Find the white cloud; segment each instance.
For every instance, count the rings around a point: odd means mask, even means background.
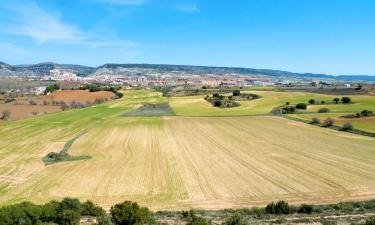
[[[144,3],[146,1],[144,0],[93,0],[93,1],[106,3],[116,5],[140,5]]]
[[[6,21],[0,21],[0,31],[9,34],[19,36],[24,36],[32,38],[40,44],[49,43],[60,44],[81,45],[96,48],[111,48],[128,49],[135,48],[136,44],[133,42],[116,38],[102,38],[99,32],[87,32],[83,31],[77,27],[67,23],[65,23],[61,20],[61,16],[59,12],[53,14],[49,12],[48,13],[42,9],[34,2],[30,2],[22,5],[18,4],[8,6],[9,15],[13,15]],[[17,49],[10,46],[0,46],[3,48],[7,47],[9,49]],[[119,0],[111,0],[114,1],[121,1]],[[126,0],[129,2],[133,0]]]
[[[193,4],[183,3],[178,3],[175,5],[175,9],[181,11],[185,12],[194,13],[199,12],[199,7],[198,9],[197,5]]]
[[[33,3],[29,3],[21,5],[16,5],[10,8],[10,12],[14,13],[14,17],[11,23],[4,27],[3,31],[11,34],[16,35],[27,36],[32,38],[39,42],[56,41],[73,41],[84,40],[85,38],[81,31],[77,28],[71,25],[65,23],[61,21],[60,17],[57,15],[54,16],[42,10],[37,4],[32,2]]]

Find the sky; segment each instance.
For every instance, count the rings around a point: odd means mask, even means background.
[[[285,70],[295,72],[304,72],[334,74],[358,74],[375,75],[375,0],[193,0],[15,0],[0,0],[0,61],[12,64],[29,64],[43,62],[53,62],[97,66],[107,63],[134,63],[171,64],[242,67]]]

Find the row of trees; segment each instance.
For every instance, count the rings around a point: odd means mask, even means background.
[[[351,103],[351,98],[349,97],[345,97],[347,96],[341,98],[341,102],[345,104]],[[333,103],[338,104],[340,103],[340,98],[337,97],[333,99]],[[307,102],[310,104],[316,104],[317,102],[315,99],[311,99]],[[324,101],[320,101],[320,104],[324,104],[327,102],[323,100]]]

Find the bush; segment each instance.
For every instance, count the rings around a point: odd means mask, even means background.
[[[105,211],[100,207],[96,205],[91,201],[87,201],[81,204],[81,215],[92,216],[97,216],[97,217],[105,215]]]
[[[298,103],[295,108],[300,109],[307,109],[307,105],[304,103]]]
[[[307,102],[309,102],[309,104],[315,104],[315,99],[311,99]]]
[[[375,225],[375,217],[371,217],[367,219],[366,220],[364,225]]]
[[[325,113],[329,112],[329,109],[327,108],[320,108],[318,111],[318,113]]]
[[[72,210],[63,210],[62,212],[58,214],[56,222],[60,225],[79,225],[80,220],[80,216],[79,212]]]
[[[295,107],[291,106],[287,106],[285,108],[284,106],[281,110],[283,115],[284,114],[291,114],[295,112]]]
[[[292,209],[287,202],[283,201],[280,201],[276,203],[273,202],[267,205],[265,209],[267,213],[272,214],[288,214],[292,213]]]
[[[218,93],[214,93],[213,96],[215,98],[219,98],[220,95]]]
[[[338,98],[334,98],[333,101],[334,102],[337,104],[339,103],[340,99]]]
[[[364,117],[373,116],[374,114],[372,111],[368,110],[362,110],[360,114],[360,116]]]
[[[350,103],[351,102],[351,98],[349,97],[342,97],[341,100],[344,104]]]
[[[123,97],[123,93],[119,92],[115,92],[115,94],[118,98],[122,98]]]
[[[7,120],[11,117],[10,116],[11,112],[8,110],[4,110],[2,113],[2,115],[0,119]]]
[[[110,210],[110,213],[112,217],[112,220],[115,224],[120,225],[147,224],[152,224],[155,222],[152,213],[147,209],[149,208],[140,207],[137,203],[128,201],[125,201],[125,202],[112,206]]]
[[[334,125],[335,121],[335,120],[331,118],[327,118],[324,122],[324,126],[329,127]]]
[[[314,210],[314,209],[313,205],[302,204],[298,209],[298,213],[309,214],[311,214]]]
[[[222,223],[224,225],[246,225],[246,223],[241,215],[237,214],[235,214],[235,215],[229,218]]]
[[[240,96],[240,90],[234,90],[233,92],[233,96]]]
[[[348,122],[349,123],[345,123],[342,127],[341,130],[344,131],[354,130],[353,129],[353,125],[352,124]]]
[[[320,119],[318,118],[312,118],[311,124],[320,124]]]
[[[194,217],[187,223],[185,224],[188,225],[209,225],[210,223],[205,219],[201,217]]]

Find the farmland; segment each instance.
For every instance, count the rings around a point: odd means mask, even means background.
[[[126,91],[123,98],[86,108],[51,114],[18,121],[12,121],[0,126],[0,203],[7,204],[27,200],[39,203],[68,196],[92,200],[105,208],[124,200],[134,200],[153,209],[177,209],[193,207],[211,209],[264,205],[273,200],[283,199],[292,203],[309,202],[320,203],[356,199],[366,199],[375,197],[374,187],[375,183],[375,143],[373,138],[341,132],[267,115],[273,108],[287,101],[294,103],[305,102],[312,97],[322,100],[333,97],[300,92],[296,93],[281,93],[256,91],[263,98],[241,103],[240,107],[225,109],[214,108],[200,97],[163,98],[159,93],[143,91]],[[67,142],[80,135],[70,147],[69,154],[74,156],[89,155],[89,160],[62,162],[46,166],[41,159],[50,152],[59,152]],[[146,104],[164,104],[168,102],[174,112],[163,116],[141,116],[147,111],[138,109]],[[369,101],[356,100],[357,104]]]
[[[73,102],[71,101],[80,102],[93,102],[97,99],[111,99],[114,95],[114,93],[108,91],[104,91],[90,92],[87,90],[66,90],[62,91],[56,91],[49,95],[43,96],[40,98],[41,100],[52,101],[56,101]]]

